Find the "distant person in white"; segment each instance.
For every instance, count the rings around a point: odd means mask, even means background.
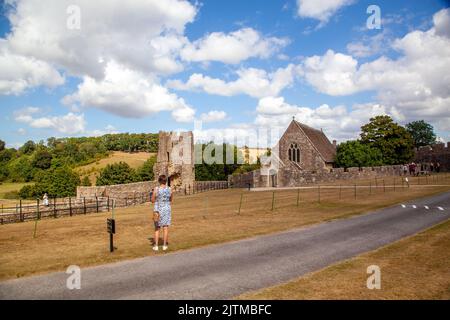
[[[43,203],[45,206],[49,206],[49,201],[47,193],[45,193],[43,197]]]

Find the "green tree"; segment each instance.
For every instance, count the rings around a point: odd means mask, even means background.
[[[7,163],[7,167],[9,175],[9,179],[13,182],[28,182],[33,180],[34,176],[34,171],[30,160],[30,156],[26,155],[23,155],[19,157],[14,159]]]
[[[436,137],[433,126],[427,123],[423,120],[418,121],[414,121],[410,123],[406,124],[406,129],[412,137],[414,142],[414,146],[417,147],[425,146],[434,144],[436,141]]]
[[[382,165],[382,155],[379,150],[368,145],[363,144],[358,141],[349,141],[342,143],[337,147],[336,156],[336,165],[339,167],[349,168],[350,167],[358,167],[375,166]]]
[[[131,183],[136,181],[136,174],[135,170],[130,167],[127,163],[123,162],[112,164],[107,165],[104,169],[102,169],[96,181],[96,185],[99,186],[120,184]]]
[[[5,142],[2,140],[0,140],[0,151],[3,151],[5,148]]]
[[[407,130],[393,121],[392,118],[386,115],[381,115],[370,119],[369,123],[361,127],[361,142],[379,150],[383,156],[383,164],[392,165],[405,163],[410,161],[414,155],[413,150],[413,139]]]
[[[154,176],[153,167],[157,161],[157,157],[156,156],[152,156],[144,163],[142,167],[139,168],[137,174],[140,181],[150,181],[154,180]]]
[[[41,169],[46,169],[50,168],[52,162],[52,158],[53,158],[51,153],[44,149],[40,150],[37,150],[34,155],[33,157],[32,164],[33,167]]]
[[[222,158],[217,161],[222,163],[205,163],[203,156],[201,163],[195,164],[195,176],[197,181],[212,181],[227,180],[228,176],[234,173],[237,169],[243,165],[244,161],[244,157],[243,155],[236,146],[228,144],[216,145],[212,141],[206,144],[196,145],[196,159],[200,159],[206,148],[212,150],[211,155],[214,159],[216,149],[222,151]],[[229,154],[232,159],[227,159],[227,154]],[[201,150],[202,154],[199,154]]]
[[[42,197],[46,192],[49,197],[67,197],[76,195],[76,189],[81,183],[79,175],[68,167],[60,167],[62,168],[57,168],[39,172],[36,176],[36,182],[31,191],[29,187],[20,191],[19,194],[24,196],[28,195],[32,197]]]
[[[33,141],[29,140],[19,149],[20,152],[24,154],[32,154],[36,149],[36,145]]]

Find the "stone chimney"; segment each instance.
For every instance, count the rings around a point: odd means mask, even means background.
[[[332,141],[334,148],[337,148],[337,141],[335,140]]]

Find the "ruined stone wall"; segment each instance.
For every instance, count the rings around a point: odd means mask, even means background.
[[[276,179],[278,187],[294,187],[308,184],[332,182],[339,180],[354,180],[379,177],[398,175],[402,175],[402,168],[401,164],[396,166],[365,167],[361,168],[349,168],[345,171],[344,168],[334,168],[329,171],[302,171],[289,168],[282,168],[277,172]],[[266,175],[262,175],[260,170],[256,170],[251,172],[240,175],[229,176],[229,182],[232,187],[246,188],[248,183],[250,183],[252,187],[267,187],[271,184],[267,182],[270,176]]]
[[[192,185],[195,180],[194,159],[194,155],[193,132],[183,132],[179,133],[175,132],[169,132],[159,131],[159,142],[157,160],[154,168],[155,180],[161,175],[165,175],[168,177],[170,186],[176,188],[183,188],[187,185]]]
[[[80,199],[84,198],[88,199],[99,198],[109,198],[117,200],[117,206],[126,206],[140,203],[148,201],[151,190],[156,186],[156,182],[152,181],[146,182],[140,182],[127,184],[113,185],[107,186],[77,187],[77,198]]]
[[[441,166],[441,171],[446,172],[450,171],[450,142],[448,142],[446,146],[442,143],[424,147],[419,148],[415,153],[415,157],[414,162],[421,164],[426,164],[435,163],[439,162]]]

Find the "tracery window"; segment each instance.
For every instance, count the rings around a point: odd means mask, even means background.
[[[290,161],[293,161],[299,163],[300,161],[300,150],[297,144],[298,143],[291,143],[291,144],[288,151],[288,157]]]

